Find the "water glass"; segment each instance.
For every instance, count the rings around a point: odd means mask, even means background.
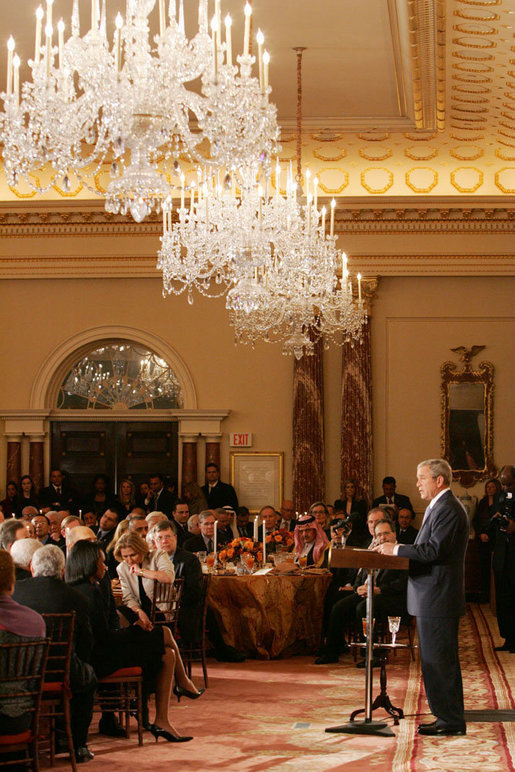
[[[396,640],[396,636],[399,630],[401,620],[401,616],[389,616],[388,619],[389,631],[392,636],[392,645],[395,645]]]

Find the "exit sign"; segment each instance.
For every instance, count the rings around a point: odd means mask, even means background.
[[[252,433],[231,433],[230,436],[230,447],[252,447]]]

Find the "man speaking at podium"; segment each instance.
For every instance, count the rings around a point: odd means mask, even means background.
[[[383,543],[375,549],[385,555],[397,555],[410,559],[408,586],[408,612],[416,617],[422,669],[427,700],[432,713],[436,718],[435,722],[418,725],[418,734],[431,736],[464,735],[466,731],[464,716],[463,690],[458,648],[459,617],[465,615],[464,562],[469,533],[468,519],[464,508],[449,488],[452,477],[451,467],[444,459],[430,459],[420,463],[417,468],[417,485],[421,498],[429,501],[420,530],[413,545]]]

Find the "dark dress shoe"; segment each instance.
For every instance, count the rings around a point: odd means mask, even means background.
[[[82,746],[78,746],[75,751],[76,763],[85,763],[90,761],[94,759],[94,754],[89,749],[86,745]]]
[[[417,731],[419,735],[428,736],[458,736],[466,734],[466,725],[440,724],[436,721],[430,723],[418,725]]]
[[[113,737],[122,737],[126,738],[126,733],[124,728],[120,724],[117,718],[112,713],[107,717],[102,717],[99,722],[99,733],[106,736]]]

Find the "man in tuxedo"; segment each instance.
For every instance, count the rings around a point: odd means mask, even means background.
[[[366,569],[360,569],[354,581],[353,592],[335,603],[332,608],[328,624],[326,642],[320,657],[316,660],[315,664],[326,664],[338,662],[340,653],[348,651],[348,647],[343,638],[344,631],[354,617],[359,630],[362,618],[366,616],[366,602],[368,587],[366,582],[368,575]],[[374,584],[374,618],[386,621],[388,616],[407,616],[406,599],[408,575],[406,571],[391,569],[383,569],[378,572]],[[396,530],[393,521],[380,516],[377,510],[368,514],[379,515],[379,519],[372,517],[372,526],[375,541],[380,544],[385,543],[396,545]]]
[[[383,479],[382,485],[383,491],[383,495],[376,498],[373,502],[373,507],[378,506],[381,504],[390,504],[395,505],[398,509],[405,508],[409,509],[414,512],[413,507],[408,496],[396,493],[396,482],[395,478],[391,476],[388,476]]]
[[[397,524],[397,541],[402,544],[413,544],[419,531],[412,525],[413,513],[409,508],[403,508],[399,510]]]
[[[64,482],[62,472],[58,469],[53,469],[50,473],[50,482],[49,486],[42,488],[39,493],[40,506],[43,508],[49,507],[56,510],[67,509],[73,509],[74,505],[74,499],[72,490]]]
[[[178,546],[177,535],[175,531],[176,522],[162,521],[155,525],[152,535],[156,548],[166,551],[174,565],[176,579],[183,578],[183,586],[178,617],[178,627],[182,640],[187,643],[197,642],[201,637],[202,610],[201,605],[203,577],[202,576],[201,565],[196,555]]]
[[[236,511],[238,507],[238,501],[236,493],[233,487],[229,484],[221,482],[218,465],[214,463],[208,463],[205,470],[206,484],[202,486],[202,490],[205,496],[210,509],[220,508],[226,506],[230,506]]]
[[[75,624],[70,673],[72,733],[77,761],[82,762],[91,760],[94,756],[87,747],[88,728],[91,721],[96,683],[94,672],[88,662],[91,658],[93,638],[89,620],[90,613],[89,604],[85,597],[63,581],[65,559],[61,550],[56,545],[46,545],[37,550],[32,557],[31,566],[32,577],[16,582],[13,597],[18,602],[40,613],[67,613],[75,610]]]
[[[174,507],[172,515],[173,515],[173,521],[176,527],[177,538],[177,542],[180,548],[191,536],[191,533],[189,532],[187,523],[190,516],[188,501],[178,499]]]
[[[420,463],[417,468],[417,487],[422,499],[430,501],[414,545],[402,544],[394,545],[387,543],[378,546],[376,550],[386,555],[396,554],[410,559],[408,587],[408,612],[416,617],[422,670],[428,704],[436,720],[431,723],[418,725],[419,734],[432,736],[461,735],[466,733],[464,715],[463,692],[458,645],[459,618],[465,614],[464,562],[469,535],[469,524],[465,509],[451,491],[452,469],[446,460],[430,459]]]
[[[150,491],[150,499],[147,508],[147,512],[158,511],[163,512],[170,520],[177,497],[164,488],[164,476],[158,473],[151,476],[149,481]]]
[[[119,512],[115,509],[113,505],[104,512],[100,519],[97,535],[97,540],[105,554],[108,545],[112,541],[119,519]]]

